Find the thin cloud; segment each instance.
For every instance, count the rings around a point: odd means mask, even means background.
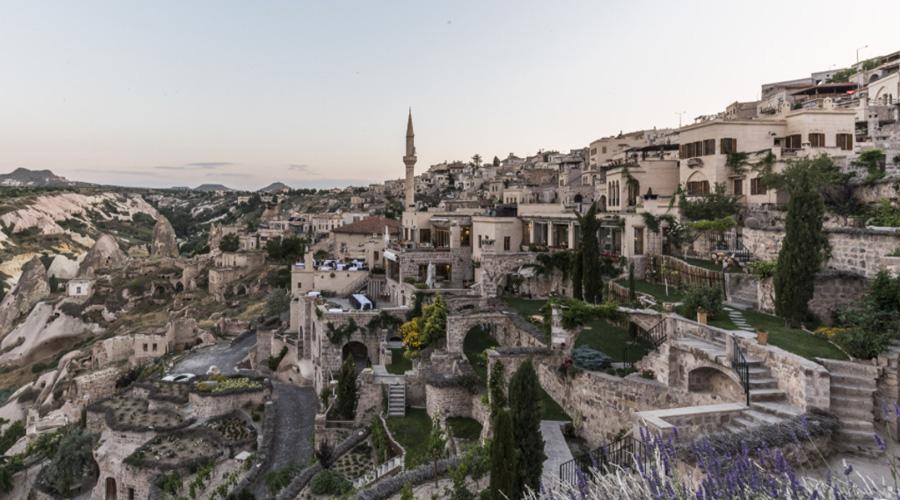
[[[238,173],[234,173],[217,172],[213,173],[206,173],[204,177],[225,177],[244,178],[251,176],[247,174]]]
[[[290,170],[298,172],[305,172],[303,173],[309,172],[310,168],[310,166],[306,164],[291,164],[287,166],[288,170]]]
[[[185,171],[188,170],[205,170],[222,168],[223,167],[235,165],[233,162],[194,162],[181,165],[164,165],[152,167],[156,169]]]

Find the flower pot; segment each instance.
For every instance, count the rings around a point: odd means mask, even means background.
[[[767,345],[768,343],[768,332],[763,330],[757,330],[757,340],[758,344],[763,345]]]

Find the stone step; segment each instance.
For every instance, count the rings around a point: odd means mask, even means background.
[[[783,422],[784,419],[769,413],[764,412],[751,409],[747,409],[749,410],[744,411],[743,415],[753,420],[766,424],[775,424]]]
[[[751,429],[757,427],[761,425],[761,423],[750,418],[740,417],[736,417],[731,419],[730,423],[731,425],[745,429]]]
[[[785,393],[779,389],[750,389],[750,398],[751,402],[764,401],[781,401],[785,400]]]
[[[786,403],[773,402],[767,401],[753,401],[750,405],[752,409],[758,410],[761,412],[771,414],[783,418],[792,418],[801,415],[802,411],[798,408]]]
[[[777,380],[770,378],[753,378],[751,375],[749,382],[751,390],[756,389],[772,389],[777,388]]]
[[[757,366],[755,367],[750,367],[748,371],[751,378],[768,378],[772,376],[768,368]]]
[[[867,389],[876,390],[877,385],[875,380],[873,379],[850,374],[840,373],[831,373],[831,384],[833,389],[836,386],[849,386]]]
[[[877,446],[874,437],[874,433],[870,431],[865,431],[841,428],[836,433],[834,440],[835,443],[844,442],[848,442],[856,444],[862,444],[866,445]]]
[[[830,411],[841,420],[870,420],[874,419],[874,414],[871,408],[861,407],[836,407],[832,405]]]
[[[874,405],[874,401],[871,395],[865,396],[852,395],[832,394],[830,398],[831,408],[864,408],[871,411]]]
[[[831,396],[839,395],[840,397],[855,398],[866,398],[871,399],[875,392],[875,388],[868,388],[850,385],[841,384],[837,384],[832,381],[831,386]]]
[[[872,421],[863,420],[855,419],[840,419],[841,426],[842,430],[865,432],[867,432],[871,435],[874,434],[874,425]]]

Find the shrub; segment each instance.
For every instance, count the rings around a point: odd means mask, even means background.
[[[586,370],[597,371],[605,370],[611,366],[612,359],[604,353],[589,347],[582,346],[575,349],[572,354],[572,359],[577,366]]]
[[[267,360],[267,364],[270,370],[276,371],[282,360],[286,354],[287,354],[288,350],[287,346],[283,346],[281,350],[277,356],[270,356]]]
[[[840,330],[832,337],[835,342],[848,352],[851,356],[862,359],[871,359],[876,357],[883,352],[889,347],[892,337],[891,332],[870,332],[858,327],[853,327]]]
[[[330,495],[337,496],[349,492],[352,488],[352,484],[340,474],[331,470],[323,470],[313,477],[310,484],[310,493],[317,495]]]
[[[720,288],[713,286],[705,287],[694,287],[687,290],[683,300],[683,308],[690,314],[694,314],[699,308],[703,308],[712,316],[719,314],[722,310],[723,294]]]
[[[760,279],[770,278],[774,276],[776,269],[776,261],[752,261],[747,264],[747,267],[750,273]]]

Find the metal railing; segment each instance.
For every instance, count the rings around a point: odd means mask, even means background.
[[[666,330],[665,319],[662,319],[652,327],[649,329],[645,329],[638,325],[635,334],[636,340],[645,344],[652,349],[656,349],[667,340],[667,335]]]
[[[647,447],[644,443],[630,435],[625,435],[607,444],[561,464],[559,471],[561,481],[570,484],[575,484],[578,480],[578,474],[589,474],[589,470],[596,470],[602,473],[608,473],[619,467],[629,469],[633,469],[638,461],[645,464],[649,461],[651,455]]]
[[[750,407],[750,392],[749,369],[749,365],[743,352],[739,345],[736,341],[733,341],[733,349],[731,361],[732,368],[736,371],[746,395],[746,405]]]

